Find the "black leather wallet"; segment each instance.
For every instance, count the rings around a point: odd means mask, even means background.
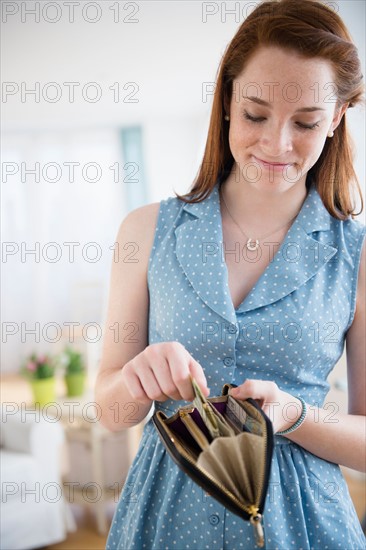
[[[159,410],[154,413],[152,419],[163,444],[176,464],[194,481],[229,510],[253,525],[258,546],[264,546],[264,536],[262,521],[265,500],[268,488],[273,447],[273,435],[272,422],[253,399],[239,400],[228,394],[229,389],[237,386],[230,384],[224,384],[221,396],[205,398],[192,377],[195,396],[194,402],[178,409],[176,413],[169,417]]]

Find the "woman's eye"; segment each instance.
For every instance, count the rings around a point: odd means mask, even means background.
[[[309,130],[313,130],[317,127],[319,127],[319,123],[317,122],[311,125],[304,124],[299,122],[295,123],[302,129]]]
[[[264,117],[255,117],[251,115],[246,111],[244,111],[244,117],[252,122],[260,123],[261,122],[265,120],[267,119]]]
[[[244,118],[252,122],[256,123],[260,123],[266,120],[266,117],[256,117],[252,115],[246,111],[244,111]],[[296,122],[296,124],[300,129],[305,130],[313,130],[318,127],[319,127],[319,122],[317,122],[313,124],[305,124],[301,122]]]

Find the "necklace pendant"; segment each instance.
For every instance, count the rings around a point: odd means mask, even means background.
[[[249,238],[246,244],[247,249],[251,251],[255,251],[259,248],[260,242],[259,244],[259,240],[256,239],[254,244],[252,244],[253,240],[254,239]]]

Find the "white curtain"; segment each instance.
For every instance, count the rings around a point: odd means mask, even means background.
[[[17,371],[23,357],[34,350],[42,353],[58,350],[62,341],[57,338],[61,329],[71,334],[70,323],[77,323],[75,330],[84,328],[87,323],[94,323],[101,327],[106,304],[113,250],[117,229],[126,212],[126,192],[120,136],[120,128],[113,129],[60,131],[12,132],[3,137],[2,198],[2,276],[2,321],[3,371]],[[91,324],[86,333],[88,341],[96,337],[97,331]],[[74,174],[72,178],[72,165],[75,161]],[[117,181],[117,165],[120,173]],[[36,169],[36,175],[29,172]]]

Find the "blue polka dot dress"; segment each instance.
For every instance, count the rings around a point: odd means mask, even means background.
[[[301,209],[275,256],[243,302],[235,310],[230,295],[224,252],[218,180],[210,196],[200,203],[187,204],[174,197],[162,200],[148,270],[148,282],[150,297],[149,342],[179,341],[203,367],[212,396],[220,395],[224,382],[240,385],[246,378],[274,380],[282,390],[303,397],[310,406],[321,407],[329,389],[328,376],[342,354],[346,333],[352,322],[355,310],[357,279],[361,253],[366,227],[357,220],[339,221],[328,214],[315,187],[311,185]],[[179,469],[165,450],[151,419],[145,425],[137,454],[131,466],[114,515],[106,546],[108,550],[148,549],[231,550],[256,548],[253,526],[229,511],[207,494]],[[275,446],[263,521],[266,549],[365,550],[365,539],[339,466],[316,456],[284,437],[275,436]],[[155,407],[170,415],[187,401],[155,402]]]

